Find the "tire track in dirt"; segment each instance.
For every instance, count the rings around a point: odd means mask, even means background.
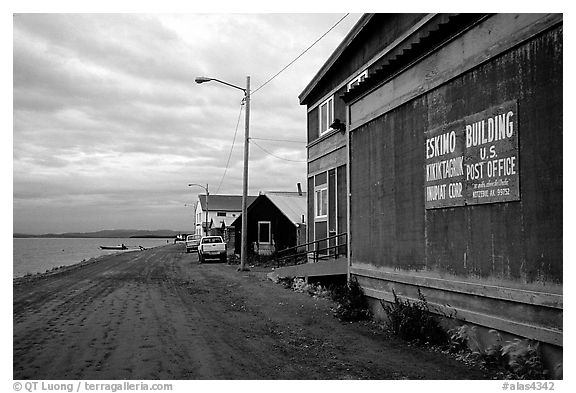
[[[198,264],[196,254],[186,254],[182,245],[170,245],[144,251],[110,256],[89,264],[33,280],[14,283],[14,352],[13,379],[403,379],[424,379],[484,378],[483,374],[441,354],[409,347],[387,336],[370,324],[342,324],[331,316],[330,301],[286,290],[266,279],[263,272],[238,273],[234,266],[219,264]]]

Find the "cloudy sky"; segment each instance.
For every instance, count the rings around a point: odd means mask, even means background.
[[[241,108],[243,92],[214,82],[200,85],[193,82],[196,76],[209,76],[244,87],[249,74],[254,91],[300,54],[346,14],[19,14],[13,16],[13,231],[25,233],[55,233],[120,228],[188,230],[192,227],[193,213],[193,203],[202,189],[187,187],[188,183],[209,183],[210,193],[241,194],[244,112]],[[305,146],[306,108],[299,105],[298,96],[359,18],[361,14],[350,14],[323,39],[280,75],[253,94],[251,105],[250,133],[253,138],[294,140],[300,143],[277,142],[258,139],[250,147],[249,194],[256,194],[261,190],[296,190],[296,182],[306,185]],[[236,129],[236,140],[225,176],[225,170]]]

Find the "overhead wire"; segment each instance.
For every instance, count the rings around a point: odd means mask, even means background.
[[[284,71],[295,62],[302,56],[319,42],[323,38],[331,31],[341,23],[349,14],[348,12],[330,28],[299,55],[293,60],[260,86],[252,91],[251,94],[252,95],[261,89]]]
[[[278,139],[264,138],[260,138],[250,137],[250,140],[254,140],[273,141],[279,142],[296,143],[300,143],[304,144],[308,143],[306,141],[294,140]]]
[[[240,121],[243,108],[245,101],[243,99],[240,105],[240,111],[239,113],[235,131],[232,143],[228,157],[225,168],[224,172],[220,181],[216,192],[217,195],[220,190],[221,186],[228,170],[231,157],[235,143],[236,138]]]
[[[308,162],[305,160],[297,160],[289,159],[282,157],[276,155],[267,150],[258,144],[256,142],[252,141],[253,144],[258,147],[267,154],[278,159],[291,162],[303,163]]]
[[[273,80],[283,72],[317,44],[321,40],[344,20],[349,14],[348,12],[332,26],[301,53],[289,63],[265,82],[250,93],[252,95],[261,89]],[[254,142],[251,142],[267,154],[278,159],[285,161],[303,163],[307,161],[303,160],[294,160],[281,157],[274,154],[265,149],[253,140],[263,140],[284,142],[291,143],[306,143],[305,141],[287,140],[264,138],[248,138]],[[231,148],[228,157],[224,172],[217,189],[216,193],[218,193],[228,170],[231,157],[234,146],[243,107],[245,100],[243,100],[241,104],[240,110]]]

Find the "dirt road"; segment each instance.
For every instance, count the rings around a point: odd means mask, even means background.
[[[263,271],[237,272],[235,266],[220,264],[198,264],[196,254],[185,254],[183,245],[179,244],[104,257],[95,262],[44,277],[14,283],[13,324],[14,379],[360,379],[466,379],[487,378],[482,372],[468,367],[442,354],[407,346],[404,342],[389,337],[372,323],[341,323],[331,315],[332,302],[289,290],[268,280]]]

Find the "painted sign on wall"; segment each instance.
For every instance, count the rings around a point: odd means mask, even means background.
[[[426,133],[426,141],[425,192],[426,208],[436,208],[452,206],[460,206],[465,204],[465,177],[464,160],[465,156],[464,121],[460,120],[445,126],[439,127]]]
[[[503,104],[472,115],[446,126],[437,128],[426,133],[425,198],[426,209],[477,204],[514,201],[520,199],[519,180],[517,101],[510,101]]]
[[[466,155],[465,165],[466,175],[466,204],[473,204],[514,201],[520,199],[519,184],[518,137],[517,104],[515,100],[465,118],[465,133]]]

